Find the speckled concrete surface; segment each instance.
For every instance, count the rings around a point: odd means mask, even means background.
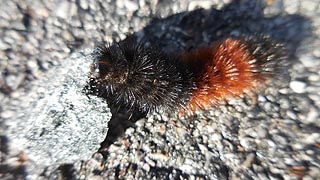
[[[320,100],[320,52],[318,48],[320,44],[320,2],[316,0],[230,1],[231,0],[202,1],[188,0],[178,2],[169,0],[137,1],[122,0],[114,1],[98,1],[90,2],[83,0],[57,1],[5,1],[0,8],[0,71],[0,125],[1,135],[0,162],[0,179],[7,179],[106,179],[273,179],[320,179],[320,122],[319,118]],[[44,107],[56,107],[55,103],[41,106],[43,92],[60,92],[72,93],[72,79],[77,79],[69,72],[74,71],[86,77],[87,60],[79,63],[75,59],[86,59],[88,53],[95,43],[102,40],[119,41],[126,38],[126,34],[133,34],[157,44],[168,53],[177,52],[211,44],[215,40],[226,37],[250,34],[267,34],[284,44],[288,50],[290,66],[284,78],[274,82],[257,94],[257,102],[254,106],[251,99],[247,97],[235,98],[228,102],[188,118],[177,118],[169,114],[151,114],[146,118],[139,120],[131,127],[123,129],[124,135],[120,136],[106,148],[102,146],[104,159],[100,153],[87,152],[94,155],[90,160],[79,154],[80,159],[59,164],[52,164],[50,159],[32,163],[32,157],[24,145],[15,143],[17,135],[26,136],[25,130],[12,133],[10,123],[17,122],[13,129],[25,128],[25,120],[16,115],[21,114],[30,117],[37,117],[37,113]],[[56,96],[69,115],[63,116],[62,123],[79,116],[81,129],[86,126],[80,120],[98,120],[98,124],[88,124],[101,132],[106,126],[96,116],[83,117],[82,102],[94,109],[104,105],[91,102],[80,94],[82,100],[71,102],[62,96]],[[99,117],[107,115],[102,107],[97,113],[91,112]],[[25,102],[34,102],[36,108],[21,106]],[[75,109],[68,109],[72,103],[76,103]],[[70,66],[70,61],[77,64]],[[97,142],[104,138],[100,136]]]

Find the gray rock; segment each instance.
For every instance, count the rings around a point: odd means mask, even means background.
[[[24,96],[24,102],[19,105],[8,105],[4,108],[9,109],[0,114],[6,119],[5,124],[8,128],[5,132],[10,141],[10,146],[23,152],[28,158],[27,172],[34,175],[39,174],[43,171],[44,167],[49,166],[55,167],[61,164],[71,164],[81,160],[89,159],[93,153],[97,151],[105,137],[108,129],[107,123],[112,116],[107,106],[106,102],[94,96],[87,96],[82,92],[86,82],[90,62],[83,58],[79,57],[75,57],[64,60],[61,64],[47,72],[46,76],[36,81],[32,82],[30,89]],[[28,104],[28,107],[22,106],[22,104]]]

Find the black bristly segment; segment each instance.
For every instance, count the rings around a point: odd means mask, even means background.
[[[92,71],[99,74],[92,73],[88,85],[94,94],[107,100],[109,106],[116,107],[113,109],[125,109],[129,112],[137,111],[146,112],[162,110],[176,110],[180,107],[184,107],[187,102],[192,90],[194,86],[192,79],[191,73],[185,65],[175,57],[170,57],[157,48],[153,47],[145,47],[146,42],[137,42],[129,38],[121,42],[110,45],[101,44],[95,48],[92,56],[94,65]]]
[[[287,77],[288,77],[287,73],[288,73],[287,69],[289,66],[289,61],[287,60],[288,56],[287,51],[281,43],[275,41],[267,35],[258,35],[254,36],[248,36],[243,38],[248,45],[249,50],[252,55],[255,59],[255,65],[257,65],[257,73],[268,78],[272,78],[272,80],[282,81],[286,81]]]

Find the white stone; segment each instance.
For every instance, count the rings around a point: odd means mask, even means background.
[[[306,84],[306,83],[299,81],[294,81],[290,82],[290,85],[289,85],[292,90],[296,93],[303,93],[305,92]]]

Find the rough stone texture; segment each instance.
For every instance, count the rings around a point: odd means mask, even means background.
[[[80,160],[85,160],[91,157],[93,153],[99,149],[100,144],[104,139],[107,132],[107,124],[111,117],[109,109],[104,101],[96,97],[86,96],[82,91],[86,83],[86,79],[82,77],[88,72],[89,63],[84,64],[84,59],[76,59],[80,57],[70,57],[60,64],[46,72],[45,77],[30,83],[30,90],[25,92],[18,90],[11,94],[13,96],[3,109],[1,114],[5,121],[2,125],[13,149],[21,151],[28,159],[27,173],[32,174],[41,174],[46,166],[58,166],[61,164],[73,163]],[[36,179],[36,176],[30,175],[27,179]]]
[[[320,2],[316,0],[277,0],[259,1],[255,0],[235,1],[226,0],[208,1],[187,0],[178,2],[170,0],[138,1],[121,0],[108,2],[79,0],[61,1],[42,1],[5,1],[0,8],[0,68],[2,75],[0,76],[1,156],[0,177],[4,179],[20,178],[67,179],[114,179],[118,178],[135,179],[294,179],[320,179],[320,157],[320,93],[320,52],[318,48],[320,44]],[[69,108],[72,103],[79,110],[85,105],[98,111],[92,111],[67,114],[60,117],[63,123],[85,113],[92,114],[91,120],[108,115],[101,112],[104,106],[97,98],[92,102],[80,94],[74,102],[68,94],[81,89],[81,84],[72,85],[72,80],[79,80],[66,71],[81,68],[85,79],[88,62],[76,63],[76,68],[66,62],[86,56],[87,52],[81,54],[85,48],[92,48],[95,42],[102,40],[117,41],[124,39],[129,32],[144,38],[160,47],[169,54],[209,45],[214,41],[225,37],[250,34],[267,34],[286,45],[290,58],[288,72],[257,94],[257,103],[252,105],[252,99],[245,97],[236,98],[192,117],[180,119],[169,114],[156,113],[138,121],[131,127],[121,128],[121,122],[114,131],[124,131],[124,135],[120,136],[107,146],[102,145],[102,155],[98,152],[90,159],[82,158],[74,162],[68,162],[36,171],[30,171],[35,163],[28,161],[30,151],[23,145],[21,153],[16,147],[21,145],[13,138],[19,133],[13,133],[7,126],[15,122],[21,122],[16,127],[24,127],[23,118],[13,119],[23,113],[29,117],[41,117],[38,113],[51,104],[55,106],[55,101],[46,104],[40,95],[44,93],[46,97],[56,97],[58,92],[67,92],[67,96],[59,96],[62,100],[62,109]],[[106,126],[101,122],[92,126],[101,132]],[[38,167],[44,167],[50,159],[38,162]],[[27,135],[32,132],[24,130],[22,134]],[[78,127],[85,128],[85,124],[80,123]],[[51,116],[48,120],[59,120]],[[22,108],[26,102],[33,102]],[[94,142],[102,142],[101,138]],[[198,6],[204,8],[195,10]]]

